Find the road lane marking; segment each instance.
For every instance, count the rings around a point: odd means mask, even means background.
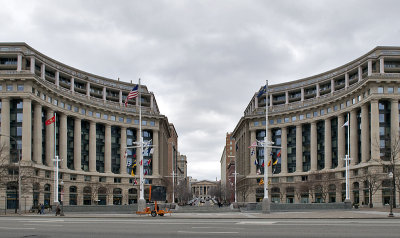
[[[242,221],[235,224],[251,225],[272,225],[277,223],[278,222],[264,221]]]
[[[33,230],[37,228],[23,228],[17,227],[19,228],[7,227],[0,227],[0,229],[9,230]]]
[[[227,232],[223,231],[219,232],[209,232],[203,231],[205,232],[188,231],[178,231],[178,233],[182,233],[195,234],[237,234],[240,232]]]

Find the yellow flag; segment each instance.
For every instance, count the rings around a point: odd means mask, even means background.
[[[259,183],[259,185],[263,185],[264,183],[263,179],[261,179]]]
[[[135,176],[134,171],[133,173],[134,170],[132,168],[131,173],[132,174],[130,175]]]

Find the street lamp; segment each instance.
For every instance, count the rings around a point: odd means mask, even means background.
[[[388,217],[394,217],[393,210],[393,186],[392,188],[393,180],[393,173],[391,172],[389,172],[389,177],[391,181],[391,187],[390,202],[390,211]]]
[[[18,165],[18,213],[21,214],[21,181],[21,177],[20,160],[20,149],[18,148],[18,144],[17,140],[13,137],[9,135],[1,134],[0,135],[0,136],[4,136],[8,137],[14,141],[17,147]],[[6,207],[5,208],[6,210]]]

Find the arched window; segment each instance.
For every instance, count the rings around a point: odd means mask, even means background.
[[[75,186],[70,186],[69,191],[69,205],[77,205],[77,187]]]
[[[83,188],[83,205],[91,205],[92,203],[92,191],[91,187],[87,186]]]

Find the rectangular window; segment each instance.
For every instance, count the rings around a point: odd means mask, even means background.
[[[121,183],[121,178],[114,178],[114,183]]]
[[[71,110],[72,107],[70,106],[72,105],[66,104],[66,108],[69,110]]]
[[[346,106],[349,107],[351,105],[351,101],[350,100],[346,102]]]
[[[299,119],[302,120],[304,119],[304,114],[303,114],[299,116]]]
[[[113,122],[114,121],[116,120],[116,117],[113,115],[111,115],[110,118]]]
[[[259,124],[259,122],[254,122],[254,126],[258,126]]]
[[[13,85],[7,85],[7,91],[13,91]]]
[[[321,116],[325,114],[325,110],[323,108],[322,110],[321,108],[320,113]]]
[[[124,122],[124,118],[123,117],[119,117],[119,122]]]
[[[278,119],[277,120],[278,125],[279,124],[282,123],[282,119],[280,118]]]
[[[50,97],[48,97],[47,100],[49,103],[52,103],[52,98]]]
[[[2,85],[0,85],[0,91],[3,91]]]
[[[331,113],[332,112],[332,108],[328,108],[327,111],[327,113]]]
[[[155,122],[154,121],[150,121],[150,126],[155,126]]]
[[[379,94],[383,94],[384,92],[384,88],[382,87],[378,87],[378,92]]]
[[[70,174],[70,180],[72,181],[76,181],[77,179],[77,175],[75,174]]]
[[[62,108],[64,108],[64,102],[60,102],[59,106]]]
[[[17,85],[17,91],[24,91],[24,85]]]
[[[339,108],[339,106],[337,105],[334,106],[334,111],[337,111]]]
[[[55,99],[53,100],[53,104],[57,106],[58,105],[58,101],[59,100]]]
[[[307,113],[306,116],[306,118],[311,118],[311,113]]]
[[[352,104],[355,104],[356,102],[356,98],[353,98],[352,100]]]
[[[92,111],[88,111],[88,115],[91,116],[93,116],[93,112]]]
[[[126,123],[131,123],[132,121],[132,119],[131,118],[127,118],[126,121]]]
[[[287,182],[293,182],[294,180],[294,178],[292,177],[287,177],[286,180],[287,178]]]
[[[79,108],[78,107],[74,107],[74,112],[79,112]]]
[[[86,182],[90,182],[91,180],[91,176],[85,175],[84,178],[85,183]]]
[[[292,122],[296,121],[296,116],[293,116],[292,118]]]
[[[394,88],[392,87],[388,87],[388,93],[394,93]]]
[[[86,115],[86,110],[85,109],[81,109],[81,114]]]
[[[96,113],[96,117],[99,118],[101,117],[101,114],[97,112]]]
[[[284,122],[286,123],[290,122],[290,121],[289,117],[285,117],[287,118],[284,118]]]
[[[269,120],[269,124],[272,125],[274,124],[274,120]]]
[[[360,94],[358,97],[358,101],[360,102],[362,100],[362,96]]]
[[[317,117],[318,116],[318,112],[316,111],[313,112],[313,117]]]
[[[142,125],[147,125],[147,121],[143,120],[142,121]]]
[[[108,115],[106,114],[105,114],[102,116],[104,117],[102,118],[107,120],[108,119]]]
[[[345,108],[345,104],[343,103],[341,103],[340,108],[340,109],[344,109]]]
[[[136,119],[133,121],[135,122],[133,123],[138,125],[139,124],[139,120],[137,119]]]

